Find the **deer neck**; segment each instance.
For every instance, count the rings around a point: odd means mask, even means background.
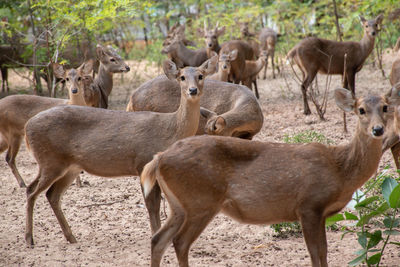
[[[187,60],[188,59],[194,56],[194,51],[188,48],[180,41],[179,43],[179,47],[177,51],[177,54],[178,58]]]
[[[219,74],[219,80],[222,81],[227,82],[228,80],[229,72],[225,71],[220,71]]]
[[[358,124],[356,133],[352,140],[349,144],[335,147],[333,149],[333,154],[337,164],[341,171],[341,177],[343,177],[344,187],[346,191],[353,192],[360,187],[375,173],[382,155],[382,139],[378,139],[372,138],[370,134],[367,134],[360,130],[360,125]]]
[[[360,42],[361,49],[363,57],[362,56],[363,62],[369,56],[372,51],[374,47],[375,39],[375,37],[372,37],[368,35],[368,34],[364,32],[364,35]]]
[[[185,97],[182,94],[180,102],[180,105],[178,109],[175,113],[176,120],[174,120],[176,124],[176,138],[179,139],[195,135],[197,131],[200,117],[200,103],[199,99],[196,101],[187,101]]]
[[[99,71],[97,76],[94,81],[94,84],[98,86],[102,91],[106,93],[107,97],[110,94],[113,87],[113,73],[108,71],[104,65],[104,64],[100,62]]]
[[[85,103],[84,95],[80,93],[78,94],[73,94],[69,93],[69,98],[68,105],[73,105],[86,106],[86,101]]]

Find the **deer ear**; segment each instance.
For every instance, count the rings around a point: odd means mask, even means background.
[[[163,64],[163,68],[165,75],[169,78],[167,79],[173,80],[177,78],[179,74],[180,71],[178,69],[176,65],[173,61],[169,60],[165,60]]]
[[[377,24],[381,24],[383,20],[384,16],[383,14],[379,14],[375,19],[375,21]]]
[[[363,16],[359,15],[360,20],[362,24],[366,22],[366,20]]]
[[[91,59],[87,61],[82,64],[77,70],[83,74],[81,75],[87,76],[85,75],[90,75],[93,71],[93,67],[94,63],[92,59]]]
[[[52,63],[53,72],[55,76],[56,77],[61,79],[65,79],[66,72],[63,66],[57,63]]]
[[[200,107],[200,112],[201,116],[207,119],[207,120],[211,118],[212,116],[216,116],[217,114],[214,112],[203,107]]]
[[[218,36],[220,36],[224,34],[225,32],[225,26],[222,27],[217,29],[216,34]]]
[[[101,61],[102,61],[102,60],[105,56],[106,55],[104,49],[101,45],[97,44],[96,49],[97,58]]]
[[[212,74],[216,71],[217,67],[218,59],[218,55],[215,55],[213,56],[202,64],[198,69],[203,72],[205,76]]]
[[[214,119],[213,118],[207,130],[207,133],[210,134],[220,134],[222,131],[226,126],[226,122],[224,118],[220,116],[219,116]]]
[[[238,51],[239,50],[235,49],[234,50],[230,52],[229,57],[230,61],[234,61],[237,57],[238,53]]]
[[[353,111],[355,106],[356,100],[352,95],[351,91],[343,88],[337,88],[336,90],[335,88],[334,94],[335,100],[338,107],[347,112],[349,112]]]

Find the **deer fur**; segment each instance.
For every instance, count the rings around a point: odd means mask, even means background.
[[[249,29],[249,23],[247,22],[243,23],[242,22],[240,28],[241,34],[241,38],[242,40],[247,42],[251,47],[256,58],[258,58],[260,54],[260,45],[259,41],[255,38],[256,34],[255,33],[251,33]]]
[[[67,105],[85,105],[83,96],[83,92],[88,89],[81,80],[77,80],[81,77],[92,73],[92,65],[86,65],[84,62],[78,70],[72,69],[65,71],[63,77],[68,79],[67,83],[69,84],[68,89],[70,99],[60,99],[45,97],[30,95],[16,95],[8,96],[0,100],[0,154],[7,149],[6,157],[6,161],[11,169],[20,187],[26,187],[25,183],[18,170],[15,162],[24,134],[24,127],[27,121],[38,113],[56,106]],[[55,72],[59,72],[61,70],[55,70]],[[75,93],[71,92],[75,89]]]
[[[341,88],[335,91],[335,98],[338,106],[346,111],[354,111],[360,119],[352,140],[347,144],[335,146],[327,146],[319,143],[303,144],[291,144],[250,141],[227,137],[203,136],[188,138],[177,142],[165,151],[155,156],[153,160],[146,165],[141,176],[141,181],[145,197],[150,194],[155,183],[159,184],[170,205],[170,214],[162,228],[153,235],[151,242],[151,267],[159,266],[163,253],[172,240],[180,267],[188,266],[188,254],[191,244],[195,241],[215,215],[221,212],[242,223],[257,224],[270,224],[297,220],[301,222],[304,238],[311,257],[312,267],[327,266],[327,243],[325,229],[325,219],[341,210],[351,199],[354,191],[365,183],[377,170],[382,153],[382,137],[387,127],[388,105],[386,97],[376,96],[354,98],[349,90]]]
[[[140,175],[145,164],[150,161],[155,153],[165,150],[168,146],[178,140],[196,134],[200,113],[200,99],[203,92],[204,77],[215,70],[217,58],[213,57],[198,68],[190,67],[178,70],[171,60],[164,61],[164,70],[169,79],[179,80],[181,95],[179,108],[175,112],[169,113],[115,111],[72,106],[57,107],[40,113],[28,121],[25,128],[26,141],[39,166],[39,171],[37,177],[27,188],[26,244],[33,246],[32,228],[33,224],[33,210],[36,198],[43,191],[48,189],[46,195],[63,231],[64,235],[69,242],[75,244],[76,240],[61,210],[60,198],[70,184],[82,170],[95,175],[106,177],[113,177],[131,175]],[[161,196],[159,190],[155,190],[154,194],[146,201],[146,205],[153,208],[149,210],[152,230],[156,230],[160,227],[159,208]]]
[[[243,71],[243,77],[244,81],[243,84],[249,88],[251,89],[253,83],[255,86],[255,95],[257,99],[259,99],[259,95],[256,81],[258,73],[262,70],[266,63],[267,58],[267,54],[266,51],[262,51],[259,58],[256,60],[246,60],[245,63],[245,67]]]
[[[186,47],[180,37],[176,37],[171,41],[172,42],[164,47],[161,52],[168,55],[169,58],[180,68],[188,66],[196,67],[201,65],[208,59],[206,49],[202,48],[203,49],[192,50]]]
[[[231,66],[231,62],[235,60],[237,56],[237,51],[236,49],[227,54],[223,54],[219,56],[218,67],[218,71],[212,75],[211,74],[207,79],[217,80],[219,81],[228,82],[228,78],[230,71]],[[216,54],[216,52],[212,51],[210,52]]]
[[[400,83],[400,37],[399,37],[394,48],[394,52],[397,52],[395,59],[392,65],[390,76],[390,82],[392,86],[393,86],[398,83]]]
[[[266,79],[266,75],[268,64],[268,60],[269,56],[271,58],[273,79],[274,78],[275,80],[275,69],[274,58],[275,48],[277,41],[278,34],[272,29],[267,27],[261,30],[259,36],[260,46],[260,50],[262,51],[266,51],[267,55],[266,62],[263,73],[262,79]]]
[[[191,46],[195,47],[197,46],[196,43],[187,39],[186,38],[184,34],[185,30],[185,24],[181,25],[177,22],[176,22],[169,30],[165,39],[163,42],[163,46],[169,45],[171,42],[177,35],[181,35],[181,39],[184,45],[187,46]]]
[[[231,51],[236,50],[239,52],[235,60],[231,62],[231,71],[229,75],[229,81],[237,84],[244,81],[243,72],[244,67],[245,69],[245,60],[254,60],[255,56],[253,51],[251,47],[246,42],[239,40],[233,40],[223,44],[220,51],[219,55],[225,54],[229,54]]]
[[[367,20],[360,16],[361,21],[364,31],[364,35],[360,42],[354,42],[350,41],[344,42],[340,42],[313,37],[309,37],[299,42],[287,55],[287,59],[297,64],[303,75],[303,80],[301,85],[301,89],[303,97],[304,107],[304,114],[307,115],[311,114],[307,99],[307,89],[314,79],[318,72],[324,74],[333,74],[344,75],[343,83],[343,87],[349,89],[355,95],[355,76],[357,72],[361,70],[366,59],[373,50],[376,36],[379,30],[380,25],[383,19],[383,15],[379,15],[375,19]],[[344,70],[344,65],[347,68]]]
[[[261,130],[263,123],[263,117],[262,110],[258,102],[253,93],[249,91],[246,87],[239,85],[206,79],[203,90],[204,94],[200,101],[200,105],[206,109],[201,109],[202,116],[199,123],[198,129],[196,134],[200,135],[205,133],[215,135],[231,136],[250,139]],[[130,100],[127,106],[127,111],[140,111],[171,112],[177,109],[180,97],[179,86],[177,82],[169,80],[165,75],[161,75],[143,84],[132,93]]]

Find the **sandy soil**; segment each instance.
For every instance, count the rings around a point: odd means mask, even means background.
[[[69,244],[65,239],[44,194],[39,195],[34,212],[34,237],[36,244],[35,249],[27,248],[24,240],[25,214],[25,190],[19,188],[4,159],[0,161],[0,266],[147,266],[150,261],[150,232],[147,214],[142,197],[138,177],[122,177],[115,179],[106,179],[85,174],[81,175],[85,183],[81,189],[72,184],[63,199],[63,210],[78,241],[78,244]],[[192,247],[189,260],[192,266],[310,266],[309,256],[301,234],[284,239],[278,238],[270,227],[240,224],[223,215],[218,215],[209,225]],[[330,93],[325,122],[319,119],[311,102],[313,115],[306,117],[302,114],[302,102],[299,87],[288,67],[273,81],[268,71],[268,80],[259,81],[261,103],[265,118],[263,129],[254,139],[266,141],[281,141],[285,134],[299,133],[308,130],[318,131],[336,143],[346,142],[350,139],[354,129],[356,120],[354,115],[348,115],[349,134],[343,134],[342,112],[335,106]],[[122,79],[120,75],[115,76],[115,84],[110,100],[112,109],[124,109],[130,94],[137,86],[139,77],[143,81],[155,76],[157,68],[131,62],[132,71]],[[354,252],[360,249],[355,234],[350,234],[341,239],[342,231],[327,231],[329,266],[344,266],[355,257]],[[388,80],[382,77],[379,71],[368,64],[356,77],[357,95],[386,92],[390,88]],[[37,171],[37,164],[23,145],[17,159],[19,169],[27,184],[34,179]],[[383,257],[382,266],[400,266],[400,251],[393,246],[389,246]],[[177,262],[172,244],[166,252],[162,262],[164,266],[176,266]],[[10,79],[10,87],[22,89],[29,85],[13,73]],[[390,153],[386,153],[381,161],[380,169],[389,164],[394,169]],[[385,70],[389,73],[393,55],[387,54],[385,58]],[[340,77],[333,77],[330,89],[340,86]],[[319,82],[321,89],[325,88],[325,76],[319,76]]]

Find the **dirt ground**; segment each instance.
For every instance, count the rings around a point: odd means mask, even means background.
[[[106,179],[86,174],[81,175],[85,182],[83,188],[78,188],[73,184],[65,194],[62,207],[67,218],[78,241],[76,244],[69,244],[64,237],[44,193],[39,196],[34,211],[34,239],[36,244],[33,249],[27,247],[24,240],[26,191],[19,188],[2,155],[0,163],[0,266],[148,266],[150,261],[150,231],[147,212],[142,198],[138,177],[122,177],[115,179]],[[278,238],[270,227],[265,225],[258,226],[240,224],[223,215],[218,215],[210,224],[191,248],[189,260],[192,266],[310,266],[310,260],[302,235],[285,238]],[[299,87],[289,67],[285,68],[275,80],[271,79],[269,71],[267,81],[259,80],[260,96],[265,119],[262,131],[255,136],[255,140],[272,141],[282,141],[285,134],[294,134],[308,130],[312,130],[323,134],[337,144],[349,141],[355,128],[356,119],[355,115],[348,115],[348,134],[343,133],[342,113],[335,105],[330,92],[325,121],[321,121],[316,114],[314,106],[310,102],[313,114],[307,117],[302,114],[302,102]],[[132,71],[123,77],[116,74],[114,88],[110,99],[111,109],[125,109],[130,94],[138,85],[138,76],[143,81],[155,76],[159,70],[144,63],[130,62]],[[348,234],[341,240],[342,231],[327,231],[329,266],[346,266],[349,261],[355,258],[354,252],[360,249],[356,234]],[[381,72],[369,64],[357,75],[356,84],[357,95],[365,95],[369,93],[384,93],[390,88],[388,80],[382,77]],[[23,144],[17,159],[18,167],[26,182],[30,183],[36,175],[38,166]],[[400,251],[390,244],[383,255],[382,266],[400,266]],[[161,263],[165,266],[178,266],[172,244],[165,254]],[[11,88],[25,89],[30,85],[12,72],[10,79]],[[394,165],[389,152],[384,155],[380,165],[380,169],[389,164],[393,170]],[[394,54],[389,53],[385,57],[385,69],[388,76]],[[333,77],[330,87],[331,91],[340,85],[340,77]],[[321,91],[325,88],[326,76],[319,76]],[[399,235],[395,240],[400,241]]]

